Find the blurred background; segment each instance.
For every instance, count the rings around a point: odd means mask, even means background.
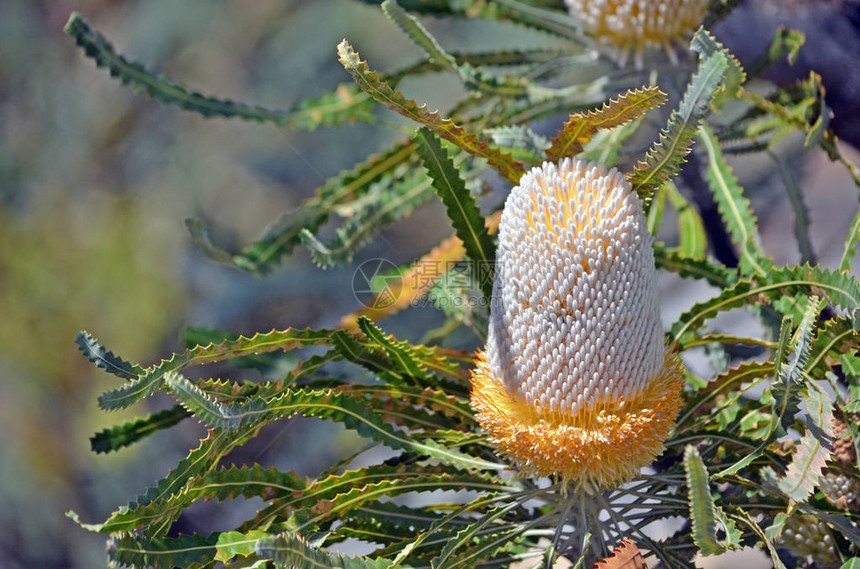
[[[192,248],[182,220],[193,215],[209,222],[216,243],[235,249],[257,238],[263,228],[306,198],[326,179],[403,136],[394,129],[364,125],[297,133],[269,126],[202,117],[153,102],[123,87],[84,56],[61,30],[73,9],[81,12],[122,53],[197,91],[281,109],[350,80],[335,58],[335,45],[346,36],[375,69],[393,70],[417,59],[421,54],[376,7],[349,0],[256,0],[252,2],[213,0],[0,0],[0,509],[0,569],[32,567],[77,568],[105,566],[104,537],[83,531],[63,515],[72,508],[86,521],[97,522],[165,474],[202,437],[203,429],[191,421],[110,456],[91,453],[88,438],[96,432],[164,405],[157,397],[141,408],[108,415],[97,408],[96,396],[117,383],[79,355],[73,336],[84,328],[122,357],[145,365],[181,349],[180,332],[187,325],[212,326],[247,334],[274,328],[334,326],[342,315],[359,307],[351,288],[353,269],[364,259],[383,256],[397,263],[409,262],[451,232],[440,204],[432,203],[373,241],[351,267],[325,271],[315,268],[300,249],[277,272],[264,280],[214,264]],[[824,265],[835,266],[858,197],[846,173],[819,152],[801,152],[799,140],[788,140],[781,151],[791,160],[812,211],[812,239]],[[727,36],[717,36],[744,55],[762,50],[771,33],[760,31],[758,46],[744,30],[751,25],[774,27],[784,21],[808,28],[812,50],[794,69],[778,70],[780,82],[806,75],[803,65],[830,66],[813,45],[833,37],[833,29],[802,14],[813,3],[818,18],[830,8],[843,33],[852,33],[856,2],[789,2],[784,9],[766,1],[724,24]],[[352,435],[318,421],[286,422],[242,451],[245,458],[312,475],[361,444]],[[765,250],[782,262],[797,262],[790,206],[771,164],[741,159],[734,161],[761,220]],[[538,45],[548,39],[498,23],[422,20],[449,49],[505,44]],[[454,76],[435,75],[402,85],[405,92],[442,109],[463,92]],[[253,504],[201,505],[182,517],[180,529],[226,529],[225,510],[254,511]],[[846,100],[842,125],[852,124],[850,103],[860,101],[853,65],[836,63],[827,88]],[[677,283],[668,278],[662,287],[673,299],[666,316],[672,319],[706,290],[676,290]],[[414,341],[421,334],[401,319],[386,323],[387,330]],[[324,437],[326,444],[305,445],[310,436]],[[393,114],[380,109],[377,116],[389,122]],[[858,162],[857,152],[846,146],[845,152]]]

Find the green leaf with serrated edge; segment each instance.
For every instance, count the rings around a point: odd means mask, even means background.
[[[295,355],[288,353],[264,353],[238,357],[230,360],[230,365],[243,368],[259,370],[263,374],[286,374],[292,372],[297,364]],[[198,345],[219,344],[225,341],[235,340],[239,334],[220,329],[202,326],[188,326],[181,331],[181,342],[187,348],[192,348]]]
[[[430,112],[413,101],[405,98],[399,91],[395,91],[363,62],[345,39],[337,46],[340,61],[357,82],[362,89],[379,102],[406,117],[433,130],[437,135],[453,143],[466,152],[486,160],[500,175],[513,183],[517,183],[524,172],[524,166],[510,156],[502,153],[452,121],[439,116],[438,112]]]
[[[373,372],[386,382],[392,384],[409,384],[391,362],[387,354],[382,350],[360,340],[356,337],[343,331],[336,331],[332,336],[334,347],[341,355],[346,360],[359,365]]]
[[[272,110],[256,105],[250,105],[191,92],[186,87],[158,76],[138,62],[131,61],[116,52],[111,44],[88,24],[79,13],[72,13],[64,29],[97,65],[108,70],[111,75],[137,91],[143,91],[164,104],[171,105],[209,117],[237,118],[248,121],[261,122],[310,130],[322,125],[338,125],[360,120],[373,123],[372,102],[364,93],[347,84],[317,99],[309,99],[298,104],[291,110]]]
[[[225,501],[241,496],[245,498],[260,497],[266,501],[281,500],[302,492],[308,487],[308,480],[292,472],[284,472],[272,467],[266,468],[258,464],[249,466],[229,466],[210,471],[188,486],[188,494],[200,499]]]
[[[432,440],[418,442],[402,431],[397,430],[384,422],[367,406],[366,402],[356,399],[343,392],[332,390],[316,390],[290,389],[278,398],[267,400],[254,398],[244,403],[235,405],[224,405],[204,396],[202,392],[186,380],[182,383],[174,373],[168,378],[175,395],[202,421],[215,427],[233,429],[297,415],[335,420],[363,435],[394,449],[409,451],[439,459],[446,463],[465,468],[500,469],[505,465],[492,463],[447,449]]]
[[[762,363],[754,362],[744,362],[718,375],[712,380],[692,398],[677,420],[677,424],[679,429],[685,426],[704,408],[711,404],[719,395],[736,391],[742,383],[765,377],[772,374],[775,366],[771,361]],[[692,423],[689,427],[697,427],[697,423]]]
[[[187,492],[189,485],[217,468],[219,460],[234,448],[243,444],[256,434],[256,429],[248,428],[238,431],[212,431],[195,449],[161,480],[132,502],[116,511],[103,523],[84,526],[88,530],[104,533],[125,532],[144,527],[150,527],[149,535],[156,535],[167,531],[172,521],[179,517],[182,511],[197,499],[197,494]]]
[[[749,527],[761,540],[769,552],[774,569],[787,569],[785,565],[780,558],[777,549],[772,540],[767,537],[765,533],[756,522],[754,517],[741,508],[736,508],[736,512],[739,514],[736,519]]]
[[[853,557],[850,559],[846,560],[840,568],[841,569],[860,569],[860,557]]]
[[[162,537],[149,538],[135,535],[118,534],[113,536],[108,540],[107,549],[108,558],[111,566],[118,566],[160,569],[173,569],[177,567],[189,567],[210,562],[214,555],[218,534],[213,534],[209,536],[189,535],[183,535],[173,538]]]
[[[331,330],[306,330],[287,329],[282,331],[274,331],[264,334],[258,333],[250,339],[242,336],[232,341],[225,341],[220,344],[210,344],[206,346],[197,346],[182,353],[175,353],[171,358],[145,370],[138,378],[120,388],[103,393],[99,398],[99,403],[104,409],[111,410],[124,408],[152,394],[162,386],[164,374],[170,371],[178,371],[190,365],[197,365],[221,361],[247,355],[281,350],[285,351],[300,347],[331,343]]]
[[[662,131],[658,140],[649,150],[645,157],[628,177],[634,189],[642,198],[646,198],[659,188],[661,184],[676,175],[690,150],[691,145],[697,133],[700,121],[706,115],[713,94],[720,84],[729,66],[729,59],[725,51],[719,51],[712,54],[701,56],[698,69],[691,80],[678,109],[671,114],[666,128]],[[700,29],[693,41],[694,46],[698,36],[707,33]]]
[[[399,371],[405,376],[414,378],[419,381],[428,377],[426,369],[422,366],[408,343],[404,342],[398,342],[390,335],[386,335],[366,317],[359,317],[358,322],[360,328],[370,341],[376,343],[387,353],[390,360]]]
[[[334,91],[301,101],[288,110],[271,110],[261,106],[242,103],[203,95],[157,75],[139,63],[131,61],[116,52],[108,41],[91,27],[79,14],[73,13],[65,29],[95,62],[98,66],[108,69],[111,75],[120,79],[123,84],[130,85],[135,91],[143,91],[163,103],[198,113],[205,117],[217,116],[259,122],[266,122],[301,130],[313,130],[320,126],[335,126],[358,121],[371,123],[376,121],[372,113],[374,105],[372,99],[352,85],[339,85]]]
[[[337,568],[342,569],[387,569],[393,566],[393,562],[382,559],[371,559],[363,557],[349,556],[320,549],[312,545],[305,539],[300,536],[286,532],[275,536],[263,539],[257,543],[256,553],[259,558],[272,560],[279,566],[303,569]],[[409,569],[410,565],[399,565],[404,569]]]
[[[472,196],[447,153],[431,130],[425,127],[418,130],[415,136],[423,163],[433,181],[433,185],[445,206],[449,218],[468,255],[478,266],[477,278],[486,298],[492,298],[492,273],[495,256],[495,248],[492,240],[488,233],[485,221]]]
[[[753,305],[788,294],[811,293],[823,295],[835,306],[840,306],[847,311],[854,311],[860,301],[860,285],[855,278],[817,266],[800,265],[793,267],[773,267],[767,272],[766,284],[758,284],[751,281],[741,281],[727,288],[718,295],[702,303],[697,303],[689,310],[683,313],[671,328],[670,338],[683,344],[686,340],[686,335],[699,328],[706,319],[712,318],[721,312],[746,305]]]
[[[107,350],[88,332],[82,331],[76,335],[75,341],[79,349],[84,356],[97,367],[121,378],[134,380],[141,374],[145,373],[144,369],[137,365],[126,361]]]
[[[759,447],[732,465],[715,474],[713,478],[719,478],[739,472],[764,452],[767,447],[782,434],[786,432],[798,411],[802,381],[802,374],[807,364],[812,334],[819,310],[817,297],[811,297],[807,302],[807,307],[796,332],[792,352],[795,356],[792,361],[788,361],[788,345],[791,339],[791,324],[790,317],[784,317],[780,329],[779,343],[774,361],[775,377],[773,383],[765,392],[773,399],[771,417],[767,430]]]
[[[749,200],[744,196],[743,192],[721,152],[717,139],[707,124],[703,123],[700,129],[699,141],[708,156],[706,178],[721,216],[734,244],[738,247],[740,253],[739,268],[742,274],[746,276],[757,275],[763,277],[772,264],[762,253],[756,218],[751,209]]]
[[[504,151],[509,153],[515,158],[531,165],[537,164],[543,161],[546,149],[550,146],[550,141],[527,127],[520,125],[509,125],[488,129],[484,131],[492,140],[495,145]]]
[[[687,445],[684,454],[684,466],[688,490],[688,497],[690,509],[690,518],[692,522],[692,537],[702,556],[707,556],[722,553],[726,549],[717,539],[716,515],[714,502],[709,487],[709,476],[699,453],[693,445]]]
[[[785,473],[778,483],[780,489],[793,500],[799,502],[805,501],[812,493],[817,485],[826,463],[832,453],[834,437],[833,426],[833,401],[828,394],[813,384],[807,383],[807,392],[802,401],[807,412],[806,422],[807,428],[792,456],[792,460]]]
[[[769,349],[776,349],[777,343],[768,339],[737,336],[729,334],[707,333],[679,346],[681,351],[699,346],[711,344],[753,346],[757,346]]]
[[[156,432],[170,427],[177,424],[190,415],[182,406],[176,406],[149,416],[109,428],[95,434],[90,438],[91,450],[97,453],[109,453],[139,441]]]
[[[439,556],[432,560],[431,565],[432,569],[439,569],[450,566],[456,562],[461,556],[455,556],[455,553],[462,548],[466,548],[475,537],[477,533],[504,516],[519,505],[518,501],[500,505],[481,517],[478,521],[463,529],[452,539],[447,544],[443,549]]]
[[[521,77],[506,77],[500,78],[487,74],[480,68],[473,67],[468,61],[459,62],[450,54],[443,49],[436,40],[415,18],[410,15],[393,0],[385,0],[381,5],[383,12],[420,48],[424,51],[432,62],[459,75],[462,82],[468,88],[498,95],[511,96],[524,96],[527,92],[526,80]]]
[[[691,49],[704,57],[708,57],[716,53],[722,53],[726,55],[728,65],[723,83],[715,93],[713,97],[713,104],[716,109],[720,109],[727,100],[737,97],[740,87],[746,80],[746,74],[737,59],[719,42],[705,30],[703,29],[696,33],[691,42]]]
[[[678,223],[679,241],[678,252],[686,258],[697,260],[705,259],[707,251],[707,236],[705,232],[703,222],[698,212],[686,199],[672,182],[668,182],[663,187],[663,191],[666,195],[678,214]]]
[[[428,201],[433,195],[431,181],[427,176],[420,172],[412,172],[403,179],[376,187],[374,192],[359,210],[351,211],[347,221],[335,230],[336,237],[327,243],[321,241],[307,229],[300,230],[299,238],[303,245],[310,250],[313,261],[319,266],[326,268],[351,262],[356,252],[371,239],[379,229],[410,214],[421,205]],[[457,161],[461,162],[464,157],[462,152]]]
[[[110,519],[100,526],[90,526],[91,531],[109,532],[126,531],[154,526],[165,528],[193,503],[201,499],[229,500],[241,496],[245,498],[259,497],[264,500],[283,499],[297,493],[301,493],[308,483],[305,479],[290,472],[282,472],[272,468],[264,468],[258,465],[251,467],[242,467],[212,468],[185,481],[185,485],[178,491],[169,495],[159,495],[150,501],[140,500],[113,514]]]
[[[378,155],[369,157],[367,161],[330,179],[296,210],[286,214],[268,227],[257,241],[247,246],[238,254],[228,253],[208,243],[204,246],[219,250],[214,256],[218,260],[229,258],[231,266],[260,275],[265,275],[300,242],[299,234],[304,228],[315,232],[329,217],[330,213],[337,205],[356,200],[369,192],[373,185],[385,179],[389,183],[409,168],[410,160],[416,146],[410,141],[395,145]],[[200,220],[190,220],[185,222],[192,224],[198,232],[204,229]]]
[[[306,531],[327,520],[338,519],[347,512],[362,505],[378,500],[387,496],[395,496],[410,493],[433,492],[443,490],[457,491],[468,490],[483,492],[495,492],[502,491],[503,485],[480,481],[466,475],[445,475],[431,476],[421,476],[407,477],[400,479],[387,479],[371,484],[355,487],[328,500],[319,500],[309,510],[312,516],[297,527],[298,531]]]
[[[460,488],[466,490],[499,492],[516,489],[490,474],[471,474],[459,469],[442,465],[423,465],[413,464],[377,465],[333,474],[315,481],[293,494],[277,500],[265,511],[266,515],[281,515],[295,509],[312,508],[315,515],[330,516],[335,514],[339,516],[383,497],[439,489],[451,489]]]
[[[234,531],[217,534],[216,549],[213,559],[216,561],[226,562],[237,556],[249,556],[255,554],[257,542],[261,539],[269,536],[269,532],[259,531],[252,531],[245,533]]]
[[[634,90],[628,90],[626,93],[604,103],[601,108],[582,113],[571,114],[568,120],[551,141],[551,145],[546,152],[547,159],[556,162],[567,156],[575,156],[581,152],[584,144],[588,142],[598,130],[613,128],[625,124],[642,116],[648,111],[664,104],[668,96],[655,86]]]
[[[678,274],[683,277],[702,279],[715,286],[722,288],[735,284],[738,280],[737,271],[705,259],[699,260],[687,258],[675,249],[668,249],[656,243],[654,247],[655,262],[658,267]]]

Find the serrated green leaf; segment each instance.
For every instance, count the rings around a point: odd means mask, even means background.
[[[786,294],[823,294],[833,304],[853,312],[860,301],[860,284],[852,277],[817,266],[801,265],[793,267],[776,267],[769,269],[765,280],[768,284],[758,284],[752,281],[742,281],[725,289],[718,295],[702,303],[697,303],[673,324],[670,334],[673,339],[683,344],[687,340],[685,335],[700,327],[706,319],[714,317],[720,312],[746,305],[755,305],[765,300],[778,298]]]
[[[668,249],[655,243],[654,250],[656,266],[678,274],[683,277],[702,279],[717,287],[726,288],[738,282],[737,271],[705,259],[699,260],[687,258],[675,249]]]
[[[325,268],[351,262],[357,251],[370,240],[379,229],[399,219],[406,217],[433,196],[431,179],[420,172],[410,172],[405,178],[386,184],[380,184],[373,188],[368,200],[362,204],[360,209],[351,212],[346,222],[335,230],[336,237],[327,243],[321,241],[309,230],[304,228],[299,231],[298,236],[303,245],[309,248],[314,262],[318,265]],[[456,162],[462,162],[465,157],[461,153]]]
[[[209,562],[213,557],[218,536],[214,534],[209,536],[189,535],[184,535],[174,538],[146,538],[142,536],[122,534],[113,535],[108,541],[107,548],[108,558],[112,566],[124,566],[140,568],[165,569],[173,569],[177,567],[188,567]]]
[[[690,150],[691,145],[698,131],[699,123],[707,113],[712,96],[722,81],[729,66],[729,59],[725,51],[719,51],[710,55],[701,57],[697,72],[693,75],[679,107],[670,117],[667,126],[661,133],[658,140],[650,149],[628,177],[634,189],[643,199],[648,197],[666,181],[676,175]],[[695,43],[700,35],[708,33],[700,28],[693,40]]]
[[[807,428],[792,456],[792,460],[783,477],[779,479],[779,488],[794,501],[803,502],[811,495],[817,485],[827,461],[832,453],[834,437],[833,424],[833,401],[827,393],[808,384],[807,393],[803,399],[803,403],[807,412]]]
[[[698,391],[677,420],[677,426],[683,427],[696,416],[697,412],[711,404],[719,395],[736,392],[742,383],[765,377],[773,373],[774,367],[773,362],[753,362],[744,362],[718,375],[702,389]]]
[[[358,321],[360,328],[369,339],[383,348],[388,355],[390,360],[398,371],[405,376],[413,378],[419,382],[428,378],[428,374],[426,370],[421,364],[415,352],[407,342],[398,342],[391,336],[387,336],[366,317],[360,317]]]
[[[462,554],[455,556],[454,555],[458,550],[466,548],[482,530],[493,524],[512,510],[520,505],[517,501],[511,503],[500,505],[481,517],[479,520],[458,532],[456,536],[447,542],[440,555],[432,559],[431,566],[434,569],[441,569],[447,567],[453,567],[469,560],[467,556]]]
[[[772,263],[762,254],[756,219],[751,209],[749,200],[744,196],[743,192],[721,152],[718,141],[705,122],[700,129],[699,140],[708,157],[706,173],[706,178],[724,223],[734,243],[740,251],[739,267],[743,275],[750,276],[754,274],[764,276]]]
[[[92,450],[97,453],[109,453],[139,441],[156,432],[170,427],[177,424],[190,415],[182,406],[176,406],[149,416],[109,428],[93,435],[90,439]]]
[[[148,368],[135,379],[122,387],[103,393],[99,398],[99,403],[104,409],[113,410],[127,407],[157,391],[163,384],[164,374],[170,371],[177,372],[190,365],[197,365],[221,361],[247,355],[281,350],[285,351],[300,347],[331,343],[331,332],[327,330],[302,330],[288,329],[281,331],[274,331],[264,334],[259,333],[250,338],[242,336],[230,341],[191,348],[182,353],[174,353],[172,357],[155,366]]]
[[[568,120],[551,141],[551,145],[546,151],[546,158],[555,163],[566,156],[575,156],[583,150],[583,145],[589,141],[598,130],[612,128],[623,125],[642,116],[648,111],[666,103],[667,95],[654,85],[635,90],[628,90],[626,93],[604,103],[601,108],[582,113],[571,114]]]
[[[247,428],[260,422],[300,415],[335,420],[365,436],[396,450],[405,450],[432,457],[462,468],[503,469],[504,465],[492,463],[449,449],[431,440],[419,442],[405,432],[395,429],[384,421],[368,406],[367,402],[351,396],[348,390],[322,390],[288,389],[279,397],[269,400],[253,398],[241,404],[227,405],[212,400],[198,388],[177,374],[171,374],[165,378],[174,394],[197,418],[213,427],[229,429]],[[414,409],[414,414],[423,412]]]
[[[422,158],[423,163],[433,181],[433,185],[446,207],[448,216],[468,255],[478,265],[477,278],[486,298],[491,298],[493,289],[492,274],[495,256],[494,244],[488,233],[486,223],[470,193],[450,158],[432,131],[424,127],[417,131],[415,139],[419,144],[418,150]]]
[[[723,83],[713,95],[713,104],[716,109],[720,109],[726,101],[737,96],[742,85],[746,80],[746,74],[737,59],[719,42],[706,30],[702,29],[696,33],[691,43],[691,49],[704,57],[708,57],[716,53],[722,53],[726,56],[728,65]]]
[[[338,52],[341,63],[357,82],[362,90],[379,102],[406,117],[433,130],[437,135],[453,143],[463,150],[473,155],[486,160],[501,176],[514,183],[518,182],[525,169],[522,163],[492,147],[461,126],[456,124],[450,119],[440,117],[438,112],[428,112],[425,106],[420,106],[413,101],[405,98],[399,91],[395,91],[363,62],[345,39],[338,46]]]
[[[317,191],[315,196],[307,200],[296,210],[286,214],[268,227],[257,241],[247,246],[238,254],[232,254],[216,247],[207,239],[202,245],[204,251],[212,259],[258,275],[265,275],[273,269],[283,256],[290,254],[295,246],[301,242],[300,236],[301,230],[316,231],[327,219],[336,206],[354,202],[361,199],[380,183],[389,185],[396,179],[400,179],[410,166],[416,145],[409,141],[392,146],[376,156],[372,155],[364,162],[331,178]],[[205,237],[205,227],[200,220],[189,219],[186,223],[195,240]]]
[[[158,76],[140,63],[132,61],[117,53],[109,42],[89,25],[81,15],[75,12],[70,17],[64,29],[99,67],[106,68],[110,74],[136,91],[143,91],[160,102],[194,112],[206,117],[225,117],[311,130],[321,125],[338,125],[359,120],[373,122],[372,100],[353,86],[343,85],[334,92],[325,94],[321,98],[303,101],[290,110],[272,110],[256,105],[251,105],[204,95],[190,90],[179,84]]]
[[[256,545],[259,540],[269,536],[267,532],[258,530],[245,533],[234,531],[217,534],[216,548],[215,555],[213,559],[217,561],[226,562],[237,556],[249,556],[256,553]]]
[[[126,361],[104,348],[92,335],[85,331],[81,331],[76,336],[75,341],[79,349],[84,356],[97,367],[121,378],[131,380],[135,379],[141,374],[145,372],[140,366]]]
[[[694,446],[688,444],[684,453],[684,466],[688,490],[688,496],[692,526],[692,537],[702,556],[715,555],[721,553],[726,550],[717,539],[716,515],[715,506],[709,487],[709,479],[707,471],[700,455]]]
[[[216,469],[220,459],[232,449],[245,443],[256,434],[256,430],[252,427],[238,431],[213,431],[172,470],[154,486],[148,489],[134,501],[114,512],[104,523],[87,526],[88,530],[105,533],[126,532],[145,527],[150,528],[148,535],[157,535],[165,533],[174,519],[178,518],[182,511],[197,499],[198,494],[189,492],[189,486]]]
[[[387,569],[393,566],[391,561],[380,559],[372,559],[329,552],[313,546],[305,539],[300,536],[285,532],[277,536],[261,539],[258,543],[256,549],[257,556],[262,559],[270,559],[280,566],[298,569],[319,569],[326,568],[349,569]],[[409,569],[410,565],[399,565],[405,569]]]
[[[482,69],[474,67],[467,61],[459,62],[441,46],[419,21],[410,15],[394,0],[385,0],[381,5],[383,12],[420,48],[425,52],[430,60],[441,67],[456,73],[467,88],[500,95],[511,96],[523,96],[529,91],[524,79],[520,77],[509,77],[499,78],[485,73]]]

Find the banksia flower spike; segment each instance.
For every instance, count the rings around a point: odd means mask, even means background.
[[[582,21],[585,30],[601,42],[615,49],[617,58],[623,66],[630,51],[635,51],[637,67],[642,67],[642,51],[649,48],[665,48],[674,62],[678,61],[671,46],[673,41],[683,40],[700,25],[709,7],[710,0],[565,0],[572,15]]]
[[[620,172],[567,157],[557,165],[548,163],[525,174],[507,199],[501,220],[488,338],[484,350],[478,353],[472,377],[472,405],[481,424],[500,453],[516,462],[526,475],[549,476],[605,488],[628,480],[658,455],[680,408],[683,377],[680,360],[665,344],[661,327],[651,235],[647,230],[640,201]]]

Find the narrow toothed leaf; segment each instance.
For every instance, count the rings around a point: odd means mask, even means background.
[[[702,556],[715,555],[721,553],[726,550],[719,542],[717,538],[716,514],[714,501],[710,491],[708,472],[699,453],[693,445],[687,445],[684,454],[684,466],[688,490],[688,497],[690,509],[690,518],[692,522],[692,537]]]
[[[79,349],[85,357],[99,368],[119,377],[125,379],[135,379],[145,372],[140,366],[126,361],[106,349],[91,335],[88,332],[82,331],[76,335],[75,341]]]
[[[708,55],[701,54],[698,70],[691,80],[678,109],[671,114],[667,126],[661,133],[658,140],[651,148],[629,176],[633,188],[642,198],[647,198],[665,182],[677,174],[689,153],[693,141],[698,131],[700,123],[708,111],[712,96],[722,81],[729,66],[729,58],[726,52],[720,51]],[[700,30],[697,35],[707,32]]]
[[[722,288],[730,286],[738,281],[737,271],[704,259],[698,260],[685,257],[677,249],[668,249],[659,245],[654,245],[655,263],[659,267],[678,274],[683,277],[689,277],[704,280],[715,286]]]
[[[299,129],[312,130],[322,125],[338,125],[357,121],[374,122],[372,99],[351,85],[342,85],[335,91],[319,98],[303,101],[290,110],[271,110],[261,106],[247,104],[205,95],[191,91],[182,85],[168,80],[149,70],[140,63],[132,61],[117,53],[111,44],[78,13],[73,13],[64,29],[97,65],[108,70],[110,74],[136,91],[143,91],[164,104],[171,105],[209,117],[237,118],[248,121],[272,123]]]
[[[492,296],[492,273],[495,254],[495,247],[489,235],[486,223],[472,196],[447,153],[431,130],[424,127],[417,131],[415,139],[419,144],[418,150],[422,158],[423,163],[433,181],[433,185],[446,207],[448,216],[468,255],[476,265],[478,281],[487,299]]]
[[[385,334],[366,317],[360,317],[358,323],[360,328],[369,339],[380,346],[388,355],[390,360],[401,374],[419,381],[428,379],[427,369],[420,363],[417,355],[407,342],[398,342],[391,336]]]
[[[217,469],[219,460],[234,448],[245,443],[257,433],[253,426],[239,431],[213,431],[172,470],[154,486],[148,489],[134,501],[114,512],[104,523],[90,526],[90,530],[104,533],[127,532],[142,528],[153,528],[151,535],[166,533],[172,522],[176,520],[184,510],[200,496],[197,492],[189,492],[189,488],[210,472]]]
[[[393,562],[382,559],[372,559],[329,552],[314,546],[305,539],[298,535],[286,532],[277,536],[261,539],[257,544],[256,553],[259,558],[274,561],[276,565],[298,569],[320,569],[325,568],[348,569],[387,569],[393,566]],[[401,564],[399,568],[408,569],[411,566]]]
[[[379,102],[408,118],[431,129],[442,138],[450,141],[468,153],[486,160],[501,176],[512,182],[516,183],[524,172],[524,164],[501,152],[451,120],[439,116],[438,112],[431,112],[411,100],[405,98],[402,94],[380,79],[376,72],[372,71],[353,49],[345,39],[338,46],[338,54],[341,62],[358,83],[362,90]]]
[[[109,453],[139,441],[158,431],[166,429],[177,424],[189,416],[188,412],[180,406],[175,407],[153,414],[148,417],[129,422],[106,429],[90,437],[91,449],[97,453]]]
[[[745,276],[764,276],[772,263],[762,253],[756,218],[751,209],[749,200],[744,196],[743,191],[721,152],[718,141],[708,125],[703,123],[700,130],[699,141],[708,157],[706,177],[724,223],[735,245],[739,250],[739,268]]]
[[[582,113],[571,114],[563,127],[551,141],[551,145],[546,151],[547,160],[557,161],[566,156],[575,156],[583,150],[583,146],[601,129],[608,129],[623,125],[644,115],[647,111],[660,106],[666,102],[667,96],[657,87],[646,87],[636,90],[629,90],[624,94],[605,102],[601,108]]]
[[[691,43],[691,49],[705,58],[719,52],[726,54],[728,65],[723,83],[714,95],[713,100],[714,108],[719,109],[728,100],[737,96],[741,87],[746,82],[746,73],[734,55],[730,52],[707,31],[703,29],[695,35]]]
[[[349,208],[349,214],[345,223],[335,229],[335,238],[325,243],[307,229],[301,229],[298,234],[300,240],[310,251],[316,265],[326,268],[351,262],[355,254],[382,228],[409,215],[420,206],[432,198],[433,194],[430,178],[418,171],[410,171],[402,179],[382,181],[372,188],[365,199],[352,208],[348,205],[343,206],[345,211]],[[462,163],[466,153],[458,153],[457,162]]]
[[[182,535],[178,537],[157,537],[149,538],[137,535],[117,534],[109,539],[107,546],[108,558],[112,566],[159,569],[173,569],[177,567],[191,567],[205,564],[213,558],[218,540],[218,533],[207,536],[191,535]]]
[[[326,330],[302,330],[288,329],[283,331],[274,331],[264,334],[257,334],[251,338],[241,336],[234,340],[191,348],[182,353],[175,353],[170,359],[164,360],[159,364],[145,370],[134,380],[120,388],[103,393],[99,398],[99,402],[102,407],[109,410],[125,408],[157,391],[163,384],[164,374],[170,371],[179,371],[187,366],[211,363],[248,355],[281,350],[286,351],[300,347],[331,343],[331,332]]]
[[[834,403],[829,394],[808,384],[807,393],[802,402],[807,412],[806,424],[807,428],[792,456],[792,460],[783,476],[779,481],[779,488],[794,501],[803,502],[809,497],[817,486],[823,469],[831,455],[834,441],[833,420]]]
[[[720,294],[702,303],[697,303],[673,324],[670,334],[673,339],[682,343],[688,341],[685,335],[701,327],[706,319],[715,317],[718,313],[746,305],[754,305],[770,300],[776,300],[787,294],[820,294],[826,297],[830,303],[854,314],[860,302],[860,283],[854,278],[839,272],[833,272],[817,266],[800,265],[792,267],[775,267],[768,270],[764,284],[746,280],[724,289]]]

